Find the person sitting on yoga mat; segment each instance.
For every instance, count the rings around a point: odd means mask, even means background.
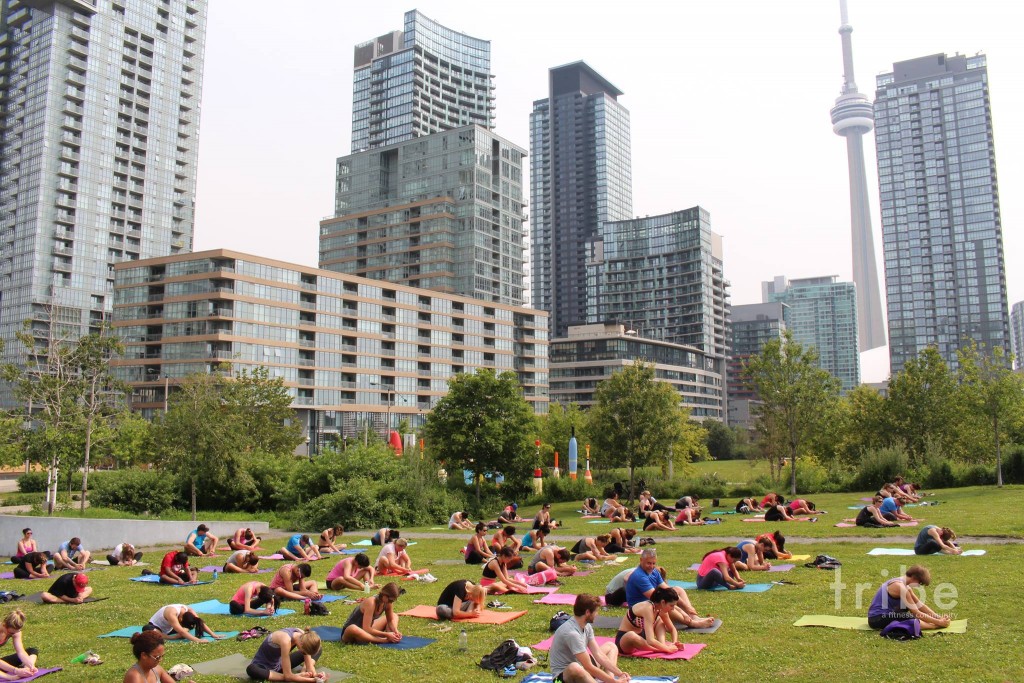
[[[34,538],[34,531],[30,528],[23,528],[23,537],[18,541],[16,553],[12,556],[10,560],[12,564],[17,564],[20,558],[29,553],[38,551],[37,544]],[[50,553],[44,552],[43,554],[49,558]]]
[[[681,496],[675,503],[674,510],[692,509],[696,511],[698,518],[702,509],[699,503],[700,499],[697,495]]]
[[[768,492],[761,501],[760,505],[762,509],[766,510],[770,507],[785,501],[780,495],[774,492]]]
[[[920,565],[914,565],[906,569],[905,576],[886,580],[877,591],[867,612],[869,626],[873,629],[882,629],[895,621],[918,620],[921,629],[928,630],[948,627],[951,621],[948,616],[940,616],[928,607],[912,588],[919,586],[928,586],[932,578],[928,569]]]
[[[340,552],[348,546],[343,543],[336,543],[337,539],[343,535],[345,528],[341,525],[337,525],[322,531],[318,541],[318,549],[323,553],[335,553]]]
[[[491,539],[489,546],[492,554],[496,554],[502,548],[507,546],[512,548],[517,554],[522,544],[520,540],[516,537],[516,528],[510,525],[498,530]]]
[[[550,511],[551,507],[551,503],[543,503],[541,507],[536,514],[533,520],[532,529],[536,530],[543,526],[547,526],[550,529],[558,528],[559,522],[551,519]]]
[[[245,573],[256,574],[259,570],[258,564],[259,558],[256,553],[248,550],[236,550],[227,559],[222,568],[223,573]]]
[[[581,512],[586,515],[598,515],[600,511],[600,506],[596,498],[590,497],[584,499],[581,508]]]
[[[549,663],[554,680],[566,683],[592,683],[599,681],[610,683],[624,683],[630,680],[630,676],[617,667],[618,653],[613,643],[598,644],[594,635],[593,625],[600,609],[600,601],[596,596],[581,594],[576,597],[573,608],[573,618],[569,619],[555,631],[549,653]]]
[[[39,651],[35,648],[24,648],[22,637],[22,630],[26,621],[24,612],[17,608],[6,615],[0,623],[0,648],[9,641],[13,642],[14,653],[0,658],[0,680],[14,680],[30,676],[37,671],[36,663]]]
[[[469,518],[468,513],[461,511],[456,511],[451,515],[449,522],[449,529],[458,530],[471,530],[474,528],[474,524]]]
[[[772,549],[772,543],[766,540],[742,540],[737,545],[741,553],[741,557],[735,564],[736,568],[740,570],[751,571],[768,571],[772,566],[770,562],[766,561],[765,552]]]
[[[313,545],[309,536],[305,534],[294,534],[289,539],[286,545],[278,551],[286,559],[294,561],[313,561],[321,559],[318,549]]]
[[[902,504],[888,492],[890,495],[882,495],[882,503],[877,507],[882,516],[891,521],[913,521],[913,517],[907,514],[902,511]]]
[[[105,557],[111,566],[134,566],[142,560],[143,553],[137,552],[135,548],[131,543],[123,542],[114,547],[110,554]]]
[[[601,508],[600,515],[613,523],[629,521],[635,521],[635,517],[634,513],[619,502],[619,493],[613,490],[608,490],[606,493],[606,498]]]
[[[188,534],[184,547],[184,551],[188,554],[194,556],[209,557],[216,554],[219,538],[209,533],[209,527],[204,524],[200,524],[197,528]]]
[[[897,492],[902,495],[904,502],[917,503],[921,501],[921,496],[917,493],[921,488],[919,484],[913,484],[905,481],[902,476],[897,476],[892,483],[896,488]]]
[[[203,642],[203,635],[207,634],[218,641],[221,637],[214,633],[196,613],[185,604],[170,604],[159,608],[150,618],[147,624],[143,627],[142,631],[157,630],[168,640],[176,640],[183,639],[192,642]],[[189,630],[193,630],[195,634],[189,632]]]
[[[20,579],[34,579],[47,578],[50,576],[47,568],[48,558],[44,553],[33,551],[19,558],[13,570],[14,577]]]
[[[774,493],[775,498],[775,502],[765,507],[765,513],[764,518],[766,522],[771,522],[792,521],[794,519],[790,513],[789,508],[784,497]]]
[[[473,618],[479,615],[483,607],[488,590],[467,580],[457,580],[448,584],[439,596],[436,606],[436,615],[439,620],[456,620]]]
[[[575,561],[600,561],[614,559],[615,556],[608,553],[605,550],[611,539],[608,534],[603,534],[596,537],[585,537],[578,540],[570,551]]]
[[[706,522],[700,518],[700,508],[687,507],[679,510],[675,520],[675,524],[690,525],[704,525]]]
[[[319,600],[323,595],[318,591],[316,581],[309,578],[311,574],[311,567],[308,563],[293,564],[289,563],[280,567],[271,580],[270,586],[278,597],[289,600]]]
[[[398,617],[394,610],[394,603],[406,591],[393,582],[389,582],[375,595],[364,599],[351,613],[342,628],[342,643],[396,643],[401,641],[402,635],[398,628]]]
[[[234,551],[243,550],[247,550],[256,551],[261,549],[259,545],[261,539],[255,535],[251,528],[239,528],[227,542],[230,549]]]
[[[883,501],[881,496],[877,494],[873,498],[871,504],[866,506],[860,510],[855,520],[856,526],[871,528],[895,527],[899,524],[884,517],[879,509]]]
[[[920,498],[915,495],[908,495],[897,483],[889,483],[884,485],[879,492],[884,498],[890,496],[894,497],[901,506],[907,503],[914,503],[919,502]]]
[[[674,512],[675,508],[671,508],[659,503],[649,490],[644,490],[639,494],[638,509],[641,514],[651,511],[657,511]]]
[[[677,609],[673,617],[675,622],[684,624],[692,628],[705,628],[711,626],[714,621],[714,616],[700,617],[690,601],[688,595],[682,587],[671,587],[665,581],[665,569],[657,567],[657,554],[655,548],[647,547],[641,553],[639,566],[628,577],[626,581],[626,605],[632,605],[650,598],[655,588],[664,588],[676,591],[678,602]]]
[[[652,510],[645,513],[645,520],[643,528],[645,531],[658,530],[675,530],[675,526],[669,518],[667,512],[663,511]]]
[[[196,583],[198,579],[198,570],[189,566],[187,554],[181,551],[170,551],[163,556],[159,572],[159,582],[165,584],[183,584]]]
[[[524,534],[520,548],[520,551],[528,551],[539,550],[547,545],[545,541],[546,537],[550,532],[550,527],[546,526],[542,526],[541,528],[532,530]]]
[[[411,559],[407,552],[408,541],[402,537],[383,546],[378,555],[375,566],[377,574],[381,576],[392,575],[407,575],[411,573]]]
[[[475,529],[475,533],[471,538],[468,543],[465,550],[465,564],[481,564],[486,561],[492,559],[495,555],[491,550],[486,541],[487,525],[482,522],[477,522]]]
[[[390,542],[396,541],[400,536],[400,531],[397,529],[392,529],[385,527],[378,530],[371,538],[371,545],[376,546],[382,546]]]
[[[132,650],[137,662],[127,670],[123,678],[123,683],[175,683],[175,679],[162,668],[161,662],[165,654],[165,638],[159,631],[152,630],[133,634],[130,640]]]
[[[342,590],[346,589],[363,590],[367,588],[376,589],[374,568],[370,566],[369,558],[364,552],[356,555],[344,558],[337,562],[327,575],[325,580],[329,588],[333,590]]]
[[[817,511],[814,503],[803,499],[798,498],[789,502],[787,506],[791,515],[793,516],[802,515],[810,515],[825,514],[825,511]]]
[[[615,528],[608,533],[611,540],[605,548],[606,552],[614,554],[619,553],[639,553],[640,549],[633,546],[633,540],[637,533],[635,529]]]
[[[765,558],[770,559],[788,559],[792,558],[792,554],[784,550],[786,540],[784,536],[779,530],[773,532],[759,535],[754,539],[760,543],[766,543],[763,552]]]
[[[527,521],[518,515],[518,504],[514,502],[506,506],[498,516],[497,518],[497,522],[502,525],[519,523]]]
[[[229,612],[233,615],[240,615],[267,616],[275,613],[280,603],[272,588],[258,581],[249,581],[242,584],[229,602]]]
[[[704,557],[697,573],[697,589],[711,590],[719,586],[723,586],[731,590],[741,589],[747,584],[740,576],[735,564],[741,557],[741,550],[736,547],[728,547],[708,552]]]
[[[673,589],[655,588],[650,599],[638,603],[628,608],[619,625],[615,638],[615,644],[619,652],[627,655],[639,650],[649,650],[671,654],[677,651],[678,632],[672,620],[672,615],[679,597]]]
[[[61,544],[53,557],[54,564],[56,569],[67,569],[80,571],[85,569],[91,557],[91,553],[83,548],[81,540],[77,537],[73,537],[68,541]]]
[[[498,554],[483,565],[482,575],[480,585],[487,587],[490,593],[501,594],[508,592],[526,593],[529,589],[528,585],[514,579],[508,574],[508,569],[517,559],[512,549],[507,547],[500,550]]]
[[[758,502],[755,498],[742,498],[737,504],[735,509],[736,513],[745,514],[763,511],[763,507]]]
[[[92,594],[92,587],[88,585],[89,580],[86,573],[68,573],[60,576],[55,580],[48,590],[41,594],[42,602],[49,604],[81,604]]]
[[[915,542],[914,551],[916,555],[928,555],[938,553],[960,555],[963,551],[955,542],[957,537],[954,531],[948,527],[939,527],[935,525],[926,525],[919,533]]]
[[[549,571],[554,573],[544,583],[550,581],[560,576],[570,576],[576,573],[576,568],[566,563],[570,560],[568,550],[549,545],[535,554],[528,566],[528,574],[534,575]]]
[[[606,586],[605,595],[605,604],[610,607],[617,607],[623,605],[626,601],[626,584],[630,576],[633,572],[635,568],[629,568],[621,571],[612,578]]]
[[[307,682],[326,680],[326,674],[316,672],[316,664],[322,653],[321,639],[318,634],[308,629],[296,628],[284,628],[272,632],[265,637],[246,669],[247,676],[251,679],[259,681],[292,681]],[[294,670],[301,666],[301,670],[295,674]]]

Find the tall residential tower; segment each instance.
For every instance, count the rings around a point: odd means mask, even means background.
[[[405,13],[404,30],[392,32],[356,46],[354,53],[352,152],[389,145],[437,132],[473,124],[492,129],[494,122],[494,78],[490,71],[490,42],[460,33],[435,22],[416,10]]]
[[[859,92],[855,83],[851,40],[852,26],[848,23],[846,0],[840,0],[842,26],[839,30],[842,42],[844,73],[844,87],[831,112],[834,132],[846,138],[848,154],[853,258],[853,279],[858,291],[859,349],[864,351],[884,346],[886,342],[882,316],[882,305],[880,297],[864,158],[863,136],[873,129],[872,106],[868,98]]]
[[[875,106],[876,137],[885,260],[891,371],[895,373],[927,346],[935,346],[951,368],[958,365],[957,350],[971,340],[983,349],[1010,348],[1008,304],[986,56],[935,55],[894,63],[892,71],[878,76]]]
[[[552,335],[566,337],[570,325],[587,321],[586,263],[587,243],[596,236],[601,222],[626,220],[632,217],[632,192],[629,113],[616,99],[623,93],[583,61],[551,69],[549,75],[549,97],[535,102],[530,119],[531,188],[532,306],[549,312]]]
[[[187,0],[171,3],[154,0],[4,0],[0,8],[0,96],[4,101],[0,131],[0,337],[6,344],[6,360],[19,361],[22,349],[13,336],[30,319],[32,333],[44,343],[49,333],[74,339],[95,329],[111,316],[115,263],[188,252],[192,249],[193,216],[207,0]]]

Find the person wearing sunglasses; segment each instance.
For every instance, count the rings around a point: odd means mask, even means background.
[[[131,638],[131,642],[133,653],[137,660],[136,664],[129,668],[123,677],[123,683],[174,683],[175,679],[161,667],[161,662],[165,654],[164,637],[157,629],[134,634]]]

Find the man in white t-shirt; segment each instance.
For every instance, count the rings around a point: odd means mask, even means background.
[[[599,681],[607,683],[623,683],[630,680],[630,676],[617,667],[618,650],[613,642],[601,646],[596,642],[592,625],[600,608],[600,598],[582,593],[576,599],[573,609],[574,617],[566,621],[555,633],[549,655],[550,668],[555,681],[563,683],[595,683]]]

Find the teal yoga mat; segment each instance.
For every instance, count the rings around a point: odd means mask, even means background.
[[[223,615],[256,618],[267,618],[267,616],[287,616],[296,613],[291,609],[279,608],[274,615],[231,615],[229,609],[229,605],[216,600],[209,600],[202,602],[188,605],[192,610],[199,614],[216,615]]]
[[[120,629],[98,636],[101,638],[130,638],[133,634],[142,632],[142,627],[138,626],[131,626]],[[224,639],[231,639],[238,635],[240,631],[229,631],[221,632],[215,632]],[[173,643],[174,642],[191,642],[184,639],[173,639],[165,638],[165,642]],[[208,635],[204,635],[203,640],[211,643],[214,640]]]
[[[774,584],[768,583],[760,583],[758,584],[747,584],[744,588],[728,591],[732,593],[740,592],[753,593],[761,593],[770,590]],[[670,580],[666,582],[672,586],[683,588],[685,590],[698,590],[696,582],[689,582],[674,580]],[[727,591],[725,587],[719,586],[711,590]]]

